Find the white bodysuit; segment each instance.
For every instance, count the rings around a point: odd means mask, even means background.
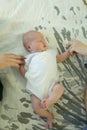
[[[59,80],[58,67],[57,69],[56,55],[53,50],[45,50],[47,51],[33,53],[28,55],[26,58],[27,73],[26,71],[25,76],[27,80],[26,89],[26,90],[31,92],[32,93],[40,99],[46,98],[49,95],[52,88],[58,81]]]

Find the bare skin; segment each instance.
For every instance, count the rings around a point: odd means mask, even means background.
[[[24,57],[23,56],[19,56],[14,54],[2,54],[4,55],[0,55],[0,70],[1,70],[5,69],[9,67],[13,67],[20,68],[18,67],[22,64],[24,64]]]
[[[62,85],[58,84],[56,84],[52,89],[48,98],[45,98],[41,100],[34,95],[32,95],[32,107],[34,111],[40,115],[40,116],[48,118],[47,119],[46,129],[47,128],[52,128],[52,123],[54,116],[53,118],[53,114],[49,113],[47,110],[50,106],[58,101],[62,95],[64,91],[64,87],[63,89]],[[25,74],[24,68],[22,65],[20,69],[21,71],[22,69],[21,73],[24,77]]]
[[[69,42],[67,46],[70,52],[70,54],[73,54],[74,52],[84,56],[87,56],[87,44],[85,44],[82,42],[78,40],[73,40]],[[84,97],[86,109],[87,112],[87,89],[85,89],[85,95]]]
[[[78,40],[73,40],[69,42],[67,46],[67,48],[68,48],[71,55],[74,53],[76,53],[80,54],[84,56],[87,56],[87,44],[85,44]]]
[[[53,114],[50,113],[46,110],[41,107],[41,100],[34,95],[31,96],[32,103],[32,107],[34,111],[38,114],[43,117],[46,117],[47,118],[47,122],[46,127],[48,128],[52,128]]]
[[[63,89],[62,85],[58,84],[56,84],[52,89],[50,93],[50,96],[47,98],[45,98],[41,100],[41,104],[42,108],[46,110],[47,109],[53,104],[57,102],[58,100],[58,98],[59,100],[62,95],[64,91],[64,87]]]
[[[46,97],[41,100],[34,95],[32,95],[32,106],[35,112],[39,114],[39,115],[47,118],[47,122],[46,127],[48,128],[52,128],[53,115],[49,112],[47,111],[48,107],[50,107],[53,103],[57,102],[62,95],[64,91],[64,87],[63,89],[62,85],[58,84],[56,84],[52,89],[48,97]],[[42,33],[35,31],[30,31],[26,33],[23,36],[23,44],[25,48],[29,53],[42,52],[47,50],[47,44],[42,34]],[[55,59],[58,62],[62,62],[66,60],[70,55],[68,50],[66,51],[65,52],[61,54],[56,56]],[[24,65],[21,65],[19,69],[21,74],[24,76],[25,76],[26,70],[25,71]]]

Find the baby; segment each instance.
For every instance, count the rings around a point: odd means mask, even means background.
[[[25,68],[22,64],[20,67],[20,71],[22,75],[26,77],[27,81],[26,88],[28,92],[31,92],[32,107],[35,112],[39,114],[39,115],[47,118],[47,122],[46,127],[48,128],[52,128],[52,124],[53,116],[47,109],[48,109],[48,107],[57,102],[62,95],[64,91],[64,89],[62,85],[58,83],[59,76],[58,73],[57,62],[62,62],[67,59],[70,55],[68,50],[63,53],[59,55],[55,55],[57,54],[51,49],[48,49],[47,44],[42,34],[42,33],[35,31],[29,31],[23,35],[23,42],[24,46],[29,53],[30,53],[26,58],[26,70]]]

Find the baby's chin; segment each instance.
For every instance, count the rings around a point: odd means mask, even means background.
[[[47,47],[42,48],[38,49],[32,51],[31,53],[38,52],[42,52],[47,50]]]
[[[47,49],[47,47],[46,47],[41,50],[42,51],[46,51]]]

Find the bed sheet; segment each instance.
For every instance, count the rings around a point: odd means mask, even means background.
[[[20,54],[25,56],[27,53],[22,44],[22,35],[29,30],[35,30],[39,31],[43,33],[50,47],[57,48],[59,54],[66,50],[66,45],[70,40],[75,38],[87,43],[87,0],[0,0],[0,54],[9,53]],[[67,59],[64,63],[58,63],[58,68],[60,72],[60,83],[63,84],[65,90],[63,95],[60,100],[51,107],[50,110],[55,116],[53,123],[53,130],[82,130],[83,126],[87,123],[87,118],[85,106],[84,101],[84,92],[87,85],[87,71],[84,66],[84,62],[87,62],[86,58],[79,55]],[[20,75],[19,71],[15,68],[9,68],[4,71],[0,71],[0,77],[4,86],[4,95],[3,100],[0,104],[0,130],[45,130],[46,128],[44,127],[45,123],[45,119],[40,117],[35,113],[33,111],[31,105],[31,101],[30,96],[25,90],[26,80]]]

